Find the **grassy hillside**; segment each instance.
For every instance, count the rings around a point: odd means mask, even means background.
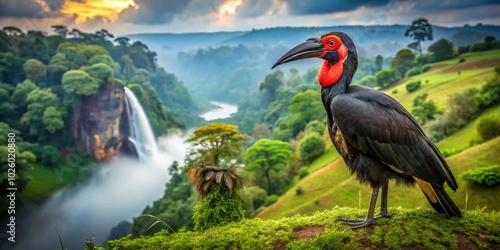
[[[493,67],[500,65],[500,50],[492,50],[483,52],[465,53],[459,57],[433,64],[430,70],[422,74],[409,78],[403,80],[401,84],[395,87],[387,89],[385,92],[393,97],[401,103],[406,109],[411,110],[412,104],[415,97],[424,93],[429,93],[428,99],[433,101],[441,108],[445,108],[448,96],[460,93],[469,88],[480,88],[487,80],[492,78],[494,74]],[[414,80],[421,80],[422,84],[416,91],[410,93],[405,89],[406,84]],[[459,63],[459,59],[465,59],[465,62]],[[397,93],[392,92],[397,89]]]
[[[274,204],[261,211],[257,216],[264,219],[276,219],[300,213],[310,215],[317,211],[321,211],[336,206],[344,206],[360,208],[367,208],[371,189],[358,183],[355,177],[350,174],[347,168],[335,149],[330,149],[308,167],[311,173],[313,169],[320,169],[298,182]],[[500,106],[487,110],[466,126],[452,135],[437,143],[437,147],[448,155],[452,155],[447,160],[458,181],[459,189],[456,193],[450,192],[452,198],[460,208],[464,208],[466,193],[469,198],[467,208],[485,207],[489,210],[500,210],[500,204],[494,201],[500,191],[500,187],[492,188],[485,188],[470,184],[457,177],[464,171],[487,164],[500,164],[500,137],[476,146],[473,146],[481,140],[476,130],[476,121],[486,115],[500,116]],[[405,106],[410,111],[414,97],[427,92],[430,99],[434,101],[444,109],[448,95],[461,93],[468,88],[474,87],[479,88],[489,79],[493,77],[493,68],[500,64],[500,50],[464,54],[460,57],[466,60],[459,64],[457,58],[434,64],[430,70],[412,78],[422,80],[422,85],[417,91],[410,93],[405,89],[408,79],[401,84],[385,91]],[[391,184],[389,190],[389,205],[409,208],[422,207],[429,207],[428,202],[418,187],[402,187]],[[296,195],[296,190],[299,186],[305,192],[301,195]],[[394,94],[393,89],[399,90]]]
[[[456,218],[448,219],[444,216],[428,209],[413,209],[391,208],[390,212],[398,213],[392,218],[379,220],[377,226],[358,230],[346,230],[346,226],[334,220],[340,217],[362,217],[367,210],[334,207],[335,208],[309,216],[298,216],[274,220],[246,219],[241,222],[213,228],[201,232],[183,231],[171,234],[166,231],[162,231],[152,236],[133,239],[129,236],[118,240],[110,241],[101,249],[387,249],[500,249],[500,212],[484,212],[480,210],[464,211],[463,218]]]

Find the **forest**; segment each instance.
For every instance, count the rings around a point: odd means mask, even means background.
[[[88,152],[84,152],[72,132],[72,115],[82,106],[85,99],[110,86],[126,86],[133,91],[142,104],[156,135],[166,134],[173,129],[182,129],[202,121],[196,114],[204,110],[203,103],[193,98],[180,80],[156,63],[157,55],[139,40],[131,44],[126,36],[116,38],[105,29],[92,33],[85,33],[75,29],[70,31],[64,25],[54,25],[54,35],[48,35],[40,31],[24,31],[12,26],[6,26],[0,33],[0,117],[2,164],[2,173],[7,171],[7,133],[14,133],[17,147],[17,169],[18,191],[24,191],[31,179],[30,172],[34,167],[38,170],[53,169],[62,174],[64,181],[47,180],[55,186],[32,187],[24,201],[36,200],[63,186],[75,181],[91,173],[87,168],[94,160]],[[8,185],[7,179],[2,177],[2,196]],[[2,209],[9,207],[2,205]]]

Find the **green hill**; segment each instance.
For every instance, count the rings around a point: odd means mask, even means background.
[[[305,214],[310,215],[317,211],[321,211],[336,206],[346,207],[366,208],[371,191],[370,187],[361,185],[350,173],[335,149],[331,148],[308,167],[310,175],[300,180],[281,197],[277,202],[261,211],[257,217],[264,219],[277,219],[298,214]],[[428,97],[444,110],[449,95],[461,93],[468,88],[480,88],[487,80],[492,78],[494,74],[493,68],[500,64],[500,50],[489,51],[463,54],[460,58],[466,59],[459,64],[457,58],[433,64],[429,71],[411,78],[411,80],[422,80],[422,86],[414,92],[409,93],[405,88],[410,79],[403,79],[400,84],[384,91],[403,104],[410,111],[414,97],[428,92]],[[468,208],[486,207],[487,210],[500,210],[500,204],[494,201],[495,193],[499,192],[500,188],[484,188],[464,182],[457,176],[466,171],[487,164],[500,164],[500,137],[473,147],[480,139],[475,127],[477,120],[486,115],[500,116],[500,106],[485,110],[481,115],[469,123],[463,128],[438,143],[437,147],[447,155],[456,154],[446,159],[457,178],[459,188],[457,192],[453,193],[449,190],[452,198],[460,208],[464,208],[466,196],[468,196]],[[410,208],[430,206],[418,187],[404,187],[391,184],[389,190],[389,205]],[[296,190],[299,186],[304,191],[302,195],[297,195]],[[328,138],[327,144],[332,145]]]

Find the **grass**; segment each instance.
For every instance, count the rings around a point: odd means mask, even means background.
[[[463,128],[439,142],[435,144],[442,153],[446,151],[451,152],[456,151],[462,151],[472,146],[475,142],[479,142],[482,140],[476,128],[477,123],[481,117],[492,115],[500,118],[500,106],[496,106],[498,107],[491,108],[484,111],[481,115],[470,122]]]
[[[32,179],[28,184],[22,194],[25,201],[30,202],[45,198],[49,196],[56,191],[66,186],[79,180],[86,171],[83,167],[69,167],[62,169],[46,167],[39,164],[35,164],[33,170],[29,172]]]
[[[201,232],[187,231],[183,230],[173,234],[164,230],[152,236],[142,237],[133,239],[129,236],[116,240],[108,241],[104,246],[97,249],[250,249],[478,249],[498,249],[500,245],[500,212],[485,212],[481,210],[472,210],[463,211],[463,218],[453,218],[449,219],[428,209],[413,209],[389,208],[390,212],[398,213],[392,218],[379,220],[377,225],[358,230],[347,230],[345,225],[335,222],[335,218],[344,217],[352,218],[365,216],[366,210],[336,207],[329,210],[317,213],[311,216],[295,216],[274,220],[246,219],[241,222],[234,223],[224,226],[211,228]]]
[[[489,79],[493,76],[493,68],[500,63],[500,50],[494,50],[485,52],[469,53],[463,54],[460,58],[464,58],[470,67],[465,69],[460,69],[460,75],[458,75],[458,71],[454,71],[454,67],[457,67],[459,58],[456,58],[434,64],[432,69],[422,74],[412,77],[411,80],[422,80],[422,86],[414,92],[408,93],[405,87],[410,81],[405,81],[405,83],[386,90],[384,91],[400,102],[406,109],[411,110],[413,101],[415,97],[424,93],[429,93],[428,99],[434,101],[437,106],[444,109],[449,95],[461,93],[465,90],[472,87],[479,88]],[[491,61],[498,60],[498,64],[479,65],[479,63],[477,68],[474,64],[483,61]],[[392,93],[396,89],[397,93]]]

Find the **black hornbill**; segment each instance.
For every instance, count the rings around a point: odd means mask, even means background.
[[[328,128],[331,140],[352,173],[356,173],[357,179],[362,183],[370,184],[372,188],[372,195],[366,219],[353,220],[345,219],[338,219],[352,228],[361,228],[374,223],[378,218],[391,217],[387,210],[388,181],[393,178],[397,183],[408,184],[417,183],[434,209],[449,216],[461,217],[461,212],[443,189],[444,181],[453,190],[457,190],[457,183],[445,160],[433,143],[430,141],[416,121],[404,107],[391,97],[381,92],[362,86],[350,86],[354,74],[357,68],[358,60],[355,45],[349,36],[340,32],[333,32],[324,35],[320,38],[311,38],[289,50],[272,67],[289,62],[307,58],[318,57],[324,60],[318,75],[318,80],[321,87],[322,100],[328,116]],[[375,205],[380,187],[382,189],[381,208],[378,216],[374,216]]]

